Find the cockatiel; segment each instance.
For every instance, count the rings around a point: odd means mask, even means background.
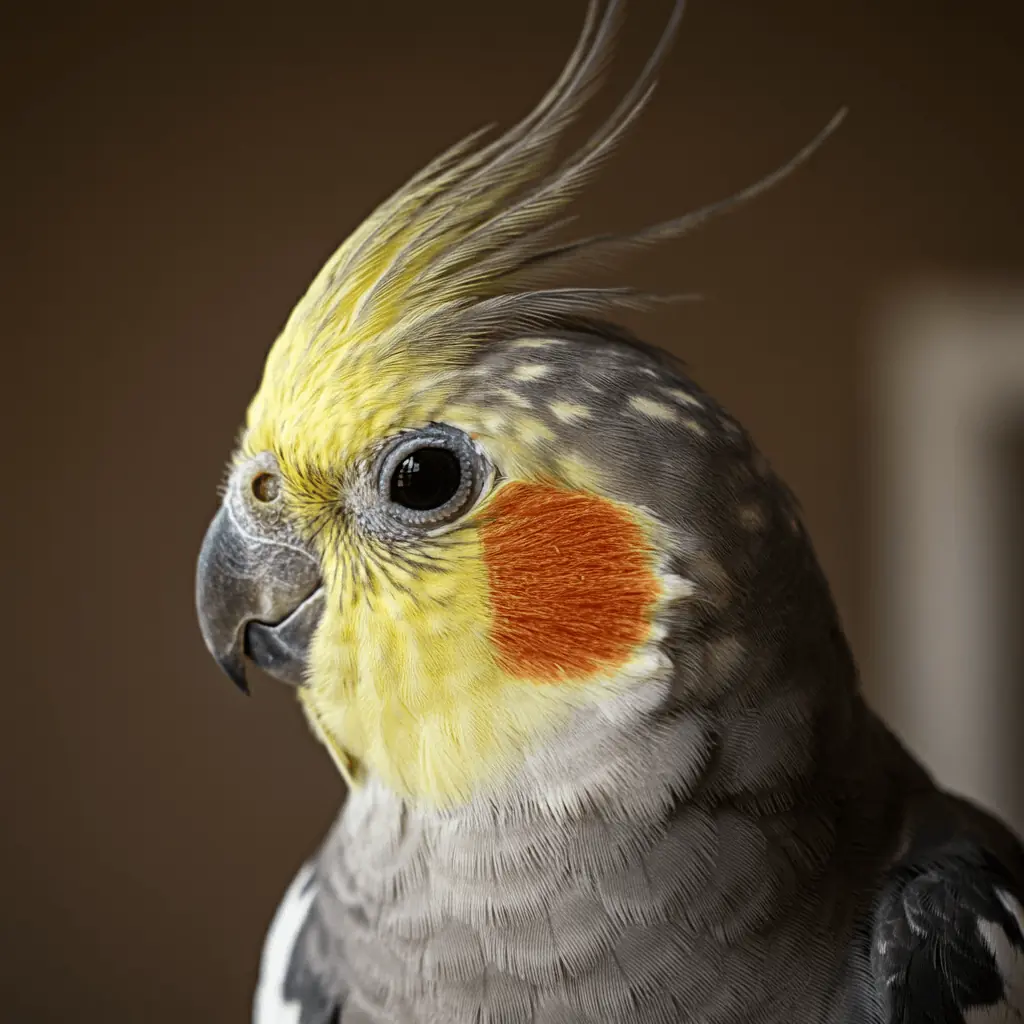
[[[609,310],[637,298],[629,290],[552,286],[546,276],[622,246],[676,236],[711,213],[767,188],[807,155],[729,201],[630,237],[555,241],[564,208],[644,106],[681,15],[681,3],[638,82],[591,140],[559,164],[554,151],[606,66],[621,5],[594,1],[566,70],[535,111],[495,142],[474,136],[445,153],[382,205],[331,257],[273,344],[218,511],[200,553],[196,599],[205,642],[222,667],[244,688],[246,659],[294,686],[311,726],[348,782],[348,799],[332,832],[289,889],[266,941],[255,1011],[256,1024],[472,1024],[918,1022],[1024,1021],[1024,850],[996,820],[938,788],[862,701],[854,662],[793,499],[740,426],[671,359],[608,323]]]

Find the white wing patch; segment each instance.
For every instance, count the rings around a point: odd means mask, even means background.
[[[307,863],[299,872],[289,887],[276,912],[265,939],[261,958],[259,978],[254,1003],[253,1024],[299,1024],[302,1007],[298,1002],[286,1002],[284,996],[284,986],[293,950],[300,931],[306,919],[315,895],[315,887],[306,888],[313,874],[313,864]]]
[[[978,919],[978,929],[981,939],[994,958],[1004,986],[1004,999],[990,1006],[972,1008],[965,1016],[966,1024],[1024,1024],[1024,952],[1021,945],[1024,938],[1024,907],[1009,893],[1000,890],[997,894],[1000,901],[1017,923],[1019,933],[1011,939],[1000,925],[985,919]]]
[[[999,889],[997,896],[1010,915],[1014,917],[1017,923],[1021,938],[1024,939],[1024,906],[1010,893]]]

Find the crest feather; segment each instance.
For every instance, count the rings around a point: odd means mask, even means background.
[[[557,244],[552,239],[569,221],[563,211],[615,147],[649,101],[679,25],[686,3],[677,0],[665,29],[636,81],[612,112],[582,146],[554,167],[557,146],[597,89],[610,60],[624,3],[620,0],[591,0],[578,42],[556,82],[531,113],[497,139],[484,144],[485,128],[449,148],[382,203],[330,258],[295,309],[268,357],[264,386],[275,388],[277,403],[306,391],[315,376],[325,388],[324,376],[415,367],[438,374],[456,366],[484,338],[604,312],[640,300],[639,294],[622,288],[535,288],[545,277],[585,259],[676,237],[715,215],[735,207],[780,182],[817,150],[845,116],[841,110],[815,139],[778,170],[733,196],[674,219],[627,235],[598,235]]]

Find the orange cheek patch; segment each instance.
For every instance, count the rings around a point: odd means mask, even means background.
[[[516,483],[507,485],[495,496],[482,529],[483,552],[488,575],[493,620],[492,638],[498,650],[501,667],[510,675],[548,680],[579,678],[622,665],[649,633],[651,609],[660,589],[651,569],[650,544],[640,527],[625,511],[600,497],[544,485]]]

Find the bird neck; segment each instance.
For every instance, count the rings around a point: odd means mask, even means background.
[[[855,871],[836,855],[852,824],[842,824],[843,786],[837,765],[847,756],[843,779],[866,757],[876,730],[857,698],[827,702],[796,680],[759,705],[663,710],[640,717],[626,729],[613,716],[585,722],[559,745],[573,750],[575,772],[560,771],[558,758],[537,762],[548,770],[547,787],[516,785],[443,812],[410,804],[372,777],[354,791],[323,853],[321,866],[332,920],[344,921],[340,969],[365,1001],[408,1002],[410,1020],[426,1019],[451,999],[486,999],[499,978],[510,999],[565,999],[583,1013],[588,978],[615,977],[624,947],[633,947],[637,990],[681,1001],[690,996],[657,981],[663,970],[676,986],[705,984],[710,970],[725,989],[753,999],[722,1020],[741,1020],[770,992],[750,993],[749,941],[760,948],[766,934],[778,936],[779,963],[761,979],[769,986],[795,985],[807,970],[837,973],[847,940],[840,912],[821,903],[822,877],[837,876],[829,891],[863,892]],[[814,928],[834,911],[840,916],[829,938],[807,949],[787,930]],[[832,753],[817,761],[827,732]]]

